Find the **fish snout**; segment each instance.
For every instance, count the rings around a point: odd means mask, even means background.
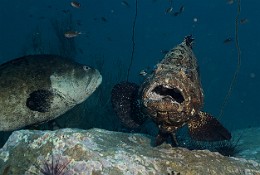
[[[91,78],[90,83],[87,84],[87,88],[95,89],[99,87],[99,86],[102,82],[102,76],[98,69],[93,68],[89,67],[84,69],[86,69],[86,71],[89,71],[92,76],[90,76]]]

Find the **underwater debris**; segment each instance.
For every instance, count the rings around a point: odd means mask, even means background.
[[[165,57],[157,66],[151,75],[148,76],[139,88],[137,97],[129,94],[136,94],[138,86],[132,84],[134,83],[126,82],[117,84],[112,92],[111,102],[119,118],[129,119],[129,121],[136,121],[141,116],[148,116],[157,124],[159,131],[154,144],[156,147],[170,138],[172,142],[172,146],[177,146],[178,144],[175,133],[180,128],[181,128],[188,123],[189,132],[191,137],[196,140],[212,141],[231,140],[231,133],[221,125],[216,118],[205,112],[200,111],[202,107],[204,98],[198,72],[198,67],[196,62],[196,58],[192,50],[192,46],[193,40],[192,36],[186,36],[183,42],[168,52]],[[133,108],[133,106],[143,108],[137,111],[140,111],[146,115],[135,115]],[[136,87],[132,89],[125,90],[124,86],[127,87]],[[123,122],[127,125],[127,120]],[[124,89],[120,91],[117,89]],[[133,105],[137,103],[140,105]],[[121,114],[122,110],[125,112]],[[122,98],[118,98],[119,95]]]

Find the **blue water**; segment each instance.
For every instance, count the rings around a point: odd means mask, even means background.
[[[176,12],[183,4],[184,8],[183,13],[175,17],[164,12],[170,5],[169,0],[138,0],[138,9],[135,33],[135,52],[129,80],[135,82],[141,82],[139,74],[141,69],[151,68],[163,58],[162,50],[168,50],[180,43],[186,35],[191,34],[195,37],[194,51],[199,63],[202,84],[204,89],[205,99],[204,110],[218,117],[222,105],[230,85],[237,63],[237,50],[234,41],[224,44],[224,40],[229,37],[235,38],[235,20],[237,13],[237,2],[228,5],[226,0],[216,1],[201,1],[177,0],[173,1],[173,8]],[[69,10],[72,15],[73,22],[78,24],[74,25],[74,30],[85,33],[75,38],[78,50],[74,57],[79,63],[94,64],[95,58],[100,57],[104,58],[104,69],[112,74],[120,68],[114,65],[115,60],[119,60],[126,65],[123,70],[126,74],[130,60],[132,48],[132,28],[135,11],[135,0],[128,0],[129,7],[122,5],[120,0],[79,0],[82,7],[78,9],[71,7],[70,1],[66,0],[55,1],[51,0],[1,0],[0,11],[0,63],[24,55],[31,47],[30,43],[33,35],[38,32],[41,34],[42,42],[48,53],[57,53],[58,41],[51,24],[53,20],[61,21],[67,18],[63,10]],[[229,100],[220,119],[225,126],[231,130],[235,129],[260,126],[259,94],[260,84],[259,78],[260,74],[258,53],[260,48],[259,35],[260,28],[258,16],[260,3],[255,0],[241,1],[241,10],[240,19],[247,18],[249,22],[239,25],[239,41],[241,52],[241,69]],[[197,22],[193,21],[196,17]]]

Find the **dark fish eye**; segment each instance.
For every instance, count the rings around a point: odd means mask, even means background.
[[[85,71],[89,70],[91,68],[88,66],[84,65],[83,68]]]

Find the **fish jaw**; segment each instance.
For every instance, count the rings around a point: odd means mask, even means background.
[[[158,112],[165,112],[173,116],[168,119],[171,120],[166,122],[168,123],[183,122],[198,113],[203,103],[203,95],[202,90],[199,85],[193,82],[189,79],[181,72],[177,72],[173,73],[166,73],[166,77],[164,73],[156,74],[146,87],[143,90],[142,97],[143,101],[143,105],[156,116]]]

